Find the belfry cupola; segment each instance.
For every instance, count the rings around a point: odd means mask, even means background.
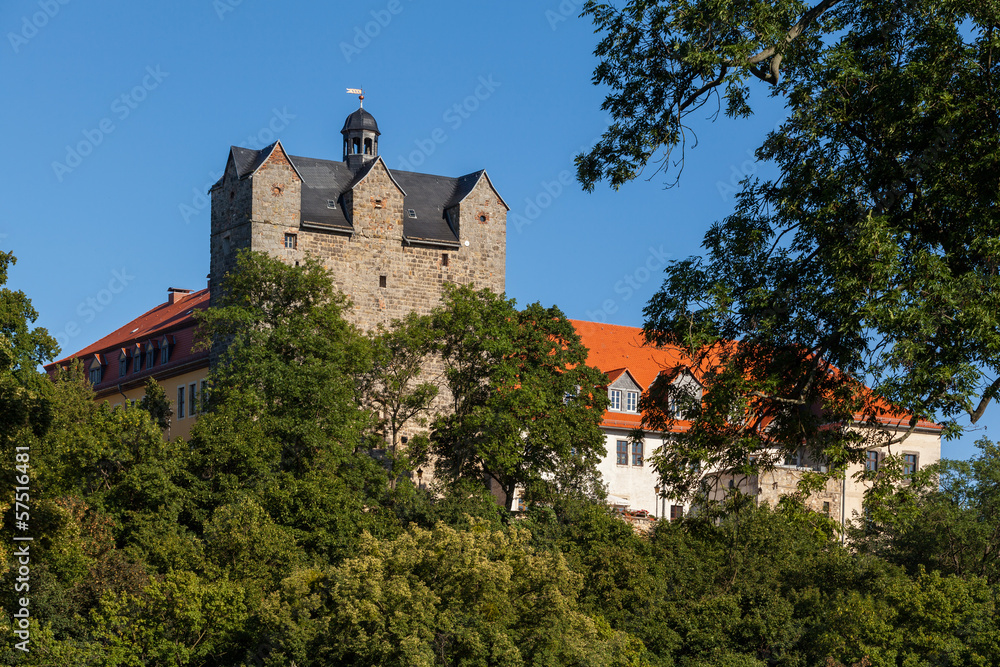
[[[380,132],[373,116],[364,110],[362,106],[347,117],[341,132],[344,137],[344,160],[352,170],[356,170],[375,159],[378,155],[378,139]],[[363,105],[363,95],[361,99]]]

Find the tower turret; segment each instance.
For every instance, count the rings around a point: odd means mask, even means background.
[[[378,156],[378,139],[380,132],[373,116],[361,107],[348,116],[341,131],[344,137],[344,144],[343,159],[351,169],[357,170]]]

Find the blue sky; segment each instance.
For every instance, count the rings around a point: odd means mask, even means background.
[[[696,123],[698,146],[689,151],[679,186],[665,190],[661,174],[612,190],[604,184],[588,195],[575,182],[572,157],[597,139],[609,120],[600,108],[604,92],[591,84],[596,38],[589,22],[577,17],[582,0],[481,1],[361,0],[353,3],[265,2],[258,0],[203,0],[177,3],[87,2],[80,0],[7,0],[0,9],[0,81],[5,98],[0,108],[8,155],[0,167],[5,204],[0,215],[0,246],[19,257],[8,286],[25,291],[66,354],[81,348],[162,301],[168,287],[204,288],[209,264],[209,209],[205,192],[221,173],[231,144],[259,148],[279,137],[290,154],[340,160],[342,121],[358,104],[346,87],[365,87],[365,106],[380,123],[380,150],[390,167],[454,176],[485,168],[512,209],[508,221],[507,293],[521,303],[557,304],[572,318],[642,326],[642,309],[659,285],[664,262],[696,254],[707,226],[731,210],[736,183],[747,173],[768,173],[752,161],[752,151],[781,117],[781,109],[768,103],[754,119]],[[967,458],[982,428],[957,443],[944,443],[944,456]]]

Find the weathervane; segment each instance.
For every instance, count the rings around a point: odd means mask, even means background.
[[[363,89],[359,88],[347,88],[347,94],[355,94],[359,95],[360,108],[363,108],[363,102],[364,98]]]

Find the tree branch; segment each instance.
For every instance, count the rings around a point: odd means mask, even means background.
[[[778,83],[780,74],[780,66],[783,56],[778,50],[778,46],[772,46],[754,55],[747,59],[747,65],[755,65],[771,58],[767,74],[763,77],[751,67],[751,72],[764,81],[773,85]],[[789,29],[784,38],[782,46],[789,44],[802,34],[819,16],[842,0],[824,0],[805,13],[799,21]]]
[[[989,404],[992,400],[993,396],[1000,386],[1000,378],[997,378],[983,393],[982,397],[979,404],[975,410],[967,411],[970,416],[971,423],[974,424],[981,418]]]

